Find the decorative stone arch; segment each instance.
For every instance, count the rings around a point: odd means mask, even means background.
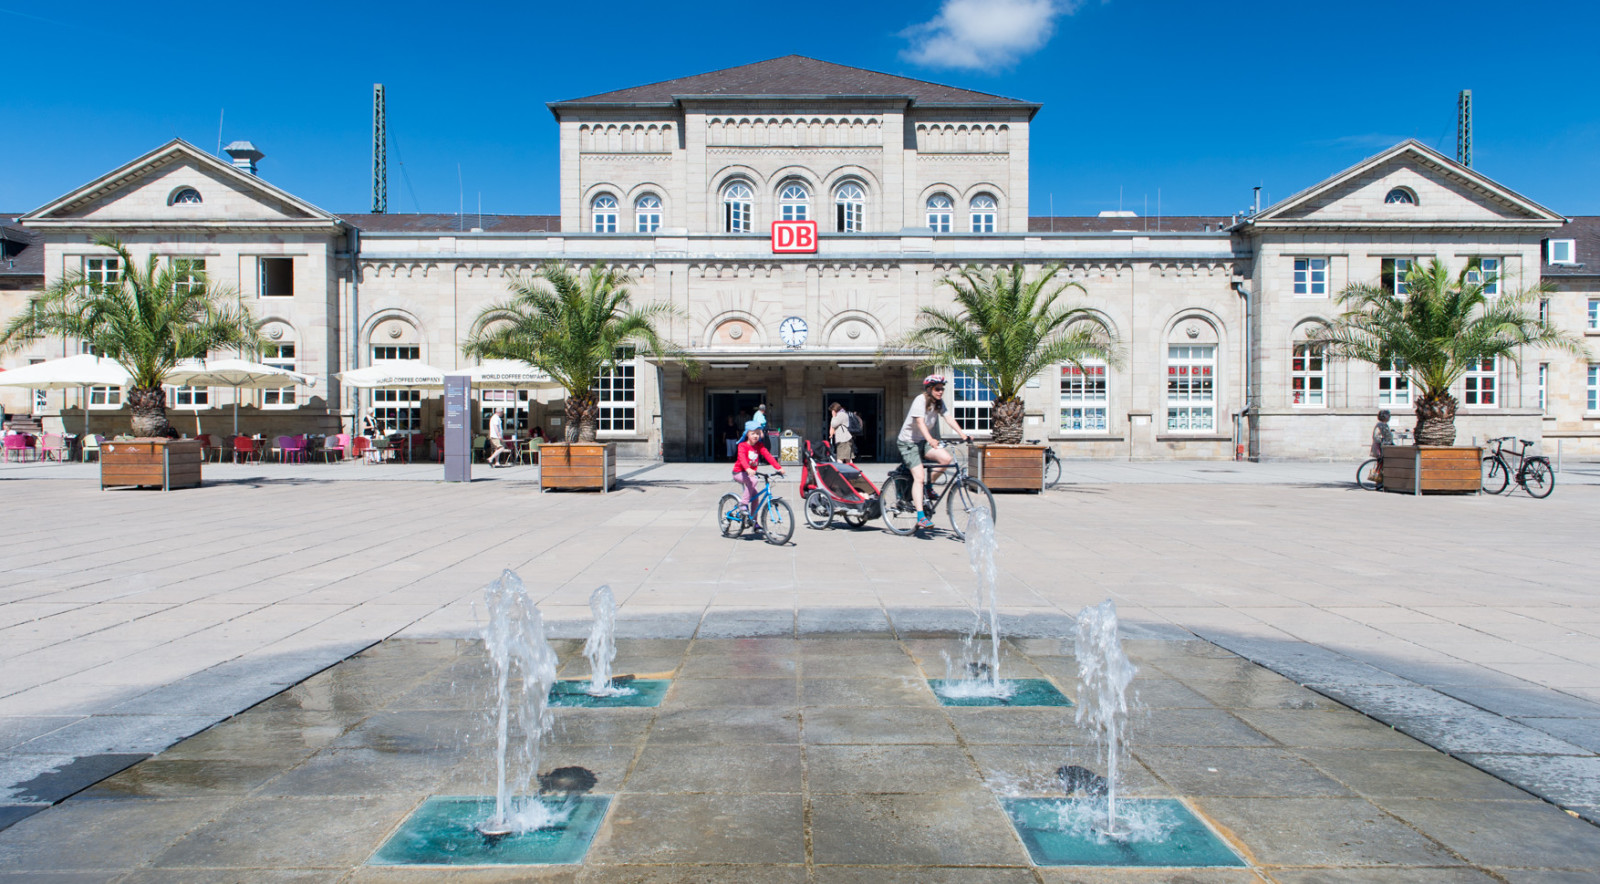
[[[925,187],[919,192],[916,203],[919,213],[925,210],[929,198],[937,194],[942,193],[950,197],[955,205],[959,205],[961,190],[960,188],[948,182],[936,182]]]
[[[832,348],[870,348],[875,350],[883,346],[887,340],[887,336],[880,322],[871,314],[863,310],[847,308],[835,313],[825,321],[821,338],[825,346]]]
[[[374,312],[363,324],[361,338],[365,351],[359,361],[364,364],[370,361],[370,347],[375,346],[418,346],[420,361],[427,362],[429,357],[427,340],[422,330],[423,325],[417,316],[401,308],[388,308]]]
[[[742,164],[730,164],[719,169],[709,177],[710,187],[706,195],[710,223],[709,228],[720,233],[723,229],[722,218],[723,194],[725,189],[737,181],[742,181],[752,189],[752,218],[751,233],[760,232],[763,219],[772,217],[772,205],[770,201],[770,182],[767,177],[752,167]]]
[[[619,225],[619,230],[625,228],[627,232],[636,232],[637,203],[640,198],[646,195],[653,195],[661,202],[662,227],[668,227],[670,218],[674,217],[669,196],[670,192],[667,188],[652,181],[648,181],[634,186],[626,192],[621,208],[624,222]]]
[[[270,344],[288,343],[300,343],[300,335],[293,321],[278,315],[270,315],[260,319],[262,336]]]
[[[752,313],[741,309],[730,309],[719,313],[706,323],[704,339],[709,347],[742,348],[746,347],[765,346],[766,336],[762,321]]]
[[[990,182],[981,182],[970,186],[959,192],[960,207],[964,208],[970,206],[972,198],[983,193],[987,193],[995,197],[1001,211],[1005,211],[1009,202],[1009,195],[1003,186]]]
[[[864,217],[863,232],[882,231],[885,206],[885,200],[889,198],[877,176],[864,167],[852,164],[846,164],[834,168],[823,176],[821,191],[819,195],[819,220],[827,219],[821,226],[824,232],[831,232],[835,229],[834,212],[835,194],[839,187],[848,183],[857,183],[864,190]]]

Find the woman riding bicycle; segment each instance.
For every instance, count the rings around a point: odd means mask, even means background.
[[[744,491],[744,503],[740,505],[744,512],[750,512],[758,493],[755,480],[759,463],[758,456],[765,459],[780,476],[784,473],[780,463],[772,457],[765,443],[765,433],[761,425],[754,420],[746,422],[744,438],[738,445],[733,470],[734,479]]]
[[[946,381],[943,375],[935,374],[926,377],[923,382],[923,394],[915,398],[897,439],[899,452],[912,477],[912,499],[917,511],[916,528],[932,528],[932,523],[925,513],[924,492],[927,476],[923,463],[924,458],[941,465],[950,465],[953,459],[941,439],[941,421],[964,441],[970,442],[971,437],[964,432],[948,413],[944,400]]]

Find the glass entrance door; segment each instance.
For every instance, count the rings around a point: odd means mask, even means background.
[[[708,461],[732,463],[736,445],[743,432],[744,424],[751,419],[757,406],[766,401],[766,393],[761,390],[718,390],[707,392],[706,452]]]
[[[845,411],[858,413],[863,423],[862,432],[856,435],[857,461],[884,461],[885,432],[898,432],[899,422],[883,414],[884,391],[880,388],[872,389],[847,389],[825,390],[822,399],[822,411],[825,421],[831,414],[830,407],[833,402],[839,402]]]

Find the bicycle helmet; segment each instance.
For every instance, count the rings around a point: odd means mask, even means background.
[[[932,374],[927,376],[923,380],[922,385],[924,389],[934,385],[942,385],[946,384],[946,378],[941,374]]]

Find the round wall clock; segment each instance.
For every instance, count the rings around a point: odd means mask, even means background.
[[[779,332],[781,340],[790,348],[797,348],[803,346],[807,338],[808,326],[803,318],[796,316],[786,318],[780,323]]]

